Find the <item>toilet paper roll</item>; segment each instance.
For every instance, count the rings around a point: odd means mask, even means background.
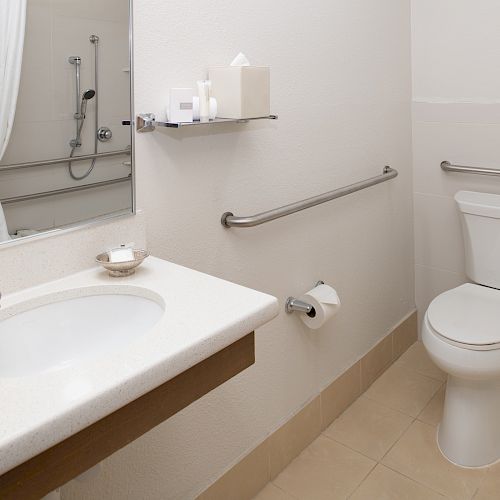
[[[300,316],[305,325],[309,328],[314,329],[318,329],[321,327],[337,313],[341,305],[339,296],[334,288],[324,284],[316,287],[300,297],[301,300],[310,304],[314,307],[314,312],[307,314],[301,314]]]

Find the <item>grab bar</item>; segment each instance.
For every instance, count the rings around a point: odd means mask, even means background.
[[[80,161],[89,160],[96,158],[105,158],[124,155],[130,155],[132,151],[128,148],[126,149],[101,153],[92,154],[47,160],[30,162],[5,165],[0,165],[0,172],[40,166],[47,166],[57,164]]]
[[[132,179],[130,175],[126,177],[119,178],[87,184],[54,190],[23,195],[0,199],[0,203],[4,205],[24,201],[26,201],[48,197],[58,195],[91,189],[129,181]]]
[[[492,175],[496,176],[500,175],[500,169],[495,169],[479,167],[464,166],[451,164],[449,161],[442,161],[441,164],[441,169],[444,171],[450,172],[469,173],[483,175]]]
[[[372,178],[352,184],[348,186],[324,193],[320,195],[302,200],[288,205],[247,217],[238,217],[230,212],[226,212],[222,215],[221,222],[223,226],[227,228],[234,227],[253,227],[303,210],[347,195],[378,184],[397,177],[398,171],[389,166],[385,166],[382,174]]]

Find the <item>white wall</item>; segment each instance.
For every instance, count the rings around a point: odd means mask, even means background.
[[[27,0],[27,17],[20,88],[13,132],[1,164],[7,164],[66,157],[70,152],[69,140],[76,136],[74,114],[76,110],[75,67],[68,63],[68,57],[77,55],[82,58],[81,73],[82,90],[94,87],[94,47],[89,41],[89,35],[99,35],[99,60],[100,125],[109,126],[113,132],[113,139],[106,143],[99,143],[99,152],[123,149],[131,143],[128,127],[121,126],[121,121],[130,115],[130,96],[129,74],[123,71],[129,64],[128,21],[129,0],[109,0],[105,2],[73,0]],[[130,186],[125,183],[105,188],[28,202],[4,205],[7,222],[11,233],[19,229],[46,229],[67,224],[131,207]],[[4,172],[0,174],[0,199],[127,176],[131,169],[122,165],[128,156],[99,160],[89,178],[76,182],[69,177],[66,164]],[[75,155],[94,153],[94,135],[95,99],[89,100],[82,138],[82,147],[76,150]],[[81,175],[89,168],[90,162],[73,163],[74,174]]]
[[[460,220],[452,196],[461,189],[500,193],[500,182],[493,177],[465,174],[443,173],[440,168],[441,161],[446,160],[459,164],[500,168],[499,144],[500,126],[500,34],[499,26],[500,4],[494,0],[475,2],[464,0],[413,0],[412,5],[413,113],[416,289],[416,299],[420,314],[424,313],[430,300],[440,293],[466,281]]]
[[[282,315],[256,333],[257,363],[252,367],[105,461],[102,475],[90,484],[73,484],[64,489],[64,499],[189,499],[208,485],[362,355],[414,307],[410,103],[411,98],[409,1],[313,0],[253,0],[200,2],[195,0],[135,0],[135,111],[163,113],[169,87],[193,86],[211,64],[226,64],[242,49],[255,64],[269,64],[272,69],[272,111],[280,114],[280,121],[165,131],[137,135],[138,204],[146,211],[149,246],[155,255],[273,294],[284,304],[286,296],[307,291],[320,277],[337,288],[343,301],[342,313],[330,324],[316,333],[306,330],[296,316]],[[218,221],[226,209],[243,215],[262,211],[381,173],[384,164],[395,166],[401,174],[396,180],[258,228],[226,231]]]

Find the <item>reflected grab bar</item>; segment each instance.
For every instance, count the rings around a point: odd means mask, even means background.
[[[234,227],[239,227],[243,228],[256,226],[315,206],[347,195],[384,182],[397,177],[398,171],[389,166],[385,166],[381,175],[337,189],[281,207],[251,216],[243,217],[239,217],[230,212],[226,212],[222,215],[221,222],[223,226],[227,228]]]
[[[131,175],[128,176],[104,181],[58,189],[48,191],[16,196],[0,199],[0,204],[5,205],[18,202],[27,201],[75,192],[83,191],[100,187],[131,181]]]
[[[72,157],[61,158],[29,162],[5,165],[0,165],[0,172],[25,168],[47,166],[72,162],[90,160],[95,158],[99,159],[131,154],[131,150],[128,148],[126,149],[108,152],[83,155]]]
[[[441,169],[448,172],[469,173],[483,175],[492,175],[496,176],[500,175],[500,169],[495,169],[479,167],[464,166],[451,164],[449,161],[442,161],[441,164]]]

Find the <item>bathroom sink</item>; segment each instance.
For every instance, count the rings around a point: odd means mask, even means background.
[[[80,292],[76,290],[64,300],[45,296],[44,305],[26,303],[19,306],[16,311],[1,311],[3,318],[0,322],[0,377],[14,377],[30,375],[65,368],[89,359],[104,356],[124,347],[151,330],[164,313],[164,309],[154,300],[136,295],[112,293],[78,296]]]
[[[237,345],[253,331],[277,316],[279,309],[277,298],[150,256],[135,275],[115,279],[96,267],[14,293],[2,295],[0,313],[0,476],[142,397],[230,347]],[[221,364],[221,377],[228,367]]]

